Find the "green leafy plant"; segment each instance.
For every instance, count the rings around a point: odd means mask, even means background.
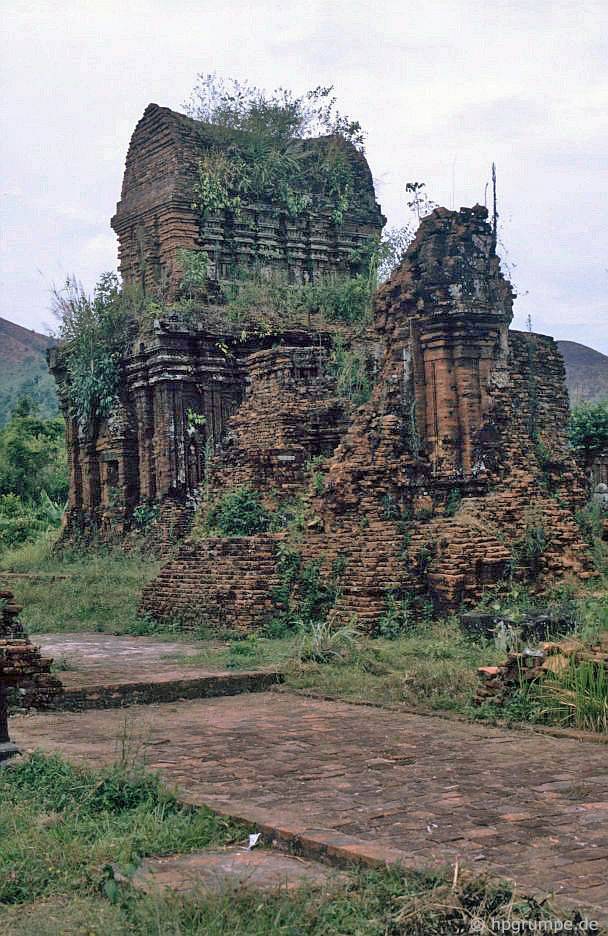
[[[513,550],[513,561],[517,564],[523,564],[527,566],[532,576],[538,574],[541,559],[548,545],[547,532],[541,517],[530,514],[526,519],[526,523],[523,535],[515,544]]]
[[[204,289],[208,281],[210,261],[206,251],[190,250],[182,248],[176,251],[176,258],[181,267],[182,273],[180,287],[182,294],[191,299],[200,294]]]
[[[144,502],[135,507],[132,514],[132,518],[135,525],[141,529],[145,529],[158,520],[160,515],[160,508],[158,504],[153,502]]]
[[[346,348],[345,341],[336,335],[333,340],[328,369],[335,379],[338,394],[356,405],[360,405],[370,400],[372,389],[372,380],[367,356],[363,351]]]
[[[44,419],[30,400],[24,399],[18,403],[8,423],[0,432],[0,551],[34,542],[50,530],[59,526],[64,508],[68,485],[63,419],[59,418]]]
[[[571,413],[569,428],[569,438],[572,445],[586,466],[590,466],[597,455],[608,450],[608,402],[601,402],[597,403],[586,403],[576,406]]]
[[[425,216],[432,212],[435,207],[437,207],[436,203],[432,201],[425,190],[427,184],[420,182],[407,182],[405,188],[406,193],[411,197],[407,204],[408,208],[414,213],[419,222]]]
[[[272,521],[272,513],[262,504],[260,493],[244,486],[228,492],[216,503],[212,506],[207,515],[206,524],[209,531],[213,531],[225,536],[247,536],[268,531]]]
[[[107,417],[116,404],[120,374],[121,358],[127,346],[130,326],[140,302],[136,291],[122,290],[114,273],[104,273],[98,282],[92,297],[88,296],[79,282],[74,278],[67,279],[63,290],[55,290],[53,296],[53,311],[59,322],[58,336],[62,343],[62,353],[68,376],[67,386],[69,401],[74,414],[83,428],[91,426],[94,420]]]
[[[608,573],[608,544],[604,538],[604,525],[606,518],[606,512],[598,501],[592,501],[576,514],[577,522],[581,531],[591,548],[591,553],[595,566],[600,573]]]
[[[363,134],[359,123],[339,113],[331,87],[317,87],[298,97],[287,89],[277,88],[272,93],[235,79],[226,81],[213,74],[201,75],[186,107],[187,114],[212,126],[218,140],[199,162],[193,202],[204,215],[226,210],[238,213],[242,206],[266,199],[291,216],[296,217],[310,209],[316,198],[328,205],[334,223],[341,224],[349,207],[355,185],[355,172],[351,154],[346,151],[346,143],[360,150],[363,146]],[[303,147],[302,140],[321,134],[325,137],[312,148]]]
[[[231,280],[222,284],[223,305],[222,313],[235,321],[243,321],[252,318],[265,319],[271,333],[273,322],[309,322],[312,316],[329,323],[363,324],[370,320],[372,300],[375,284],[368,274],[359,273],[354,276],[334,273],[319,277],[315,282],[301,283],[291,282],[287,274],[279,270],[267,270],[259,263],[249,269],[237,268]]]
[[[68,489],[67,466],[63,421],[60,417],[46,418],[41,416],[36,406],[24,398],[16,406],[8,423],[0,432],[0,494],[13,494],[26,503],[36,503],[45,492],[52,501],[65,501]]]
[[[401,595],[388,591],[386,598],[386,609],[383,615],[378,619],[375,635],[387,639],[394,640],[402,636],[413,628],[415,623],[412,598],[409,594]]]
[[[542,705],[543,715],[553,722],[572,725],[580,729],[604,733],[608,732],[608,674],[604,662],[578,661],[571,656],[568,667],[561,673],[548,673],[535,687],[536,701]]]
[[[462,500],[462,496],[458,488],[452,488],[449,492],[445,507],[445,512],[446,516],[454,516],[457,512],[460,506]]]
[[[327,621],[318,621],[312,623],[302,638],[299,650],[299,658],[304,662],[312,662],[322,664],[351,661],[359,649],[359,633],[355,626],[345,625],[337,628]]]

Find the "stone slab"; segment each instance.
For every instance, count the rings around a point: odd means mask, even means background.
[[[271,838],[291,844],[305,854],[339,861],[358,860],[374,866],[392,860],[417,869],[459,865],[516,881],[520,894],[555,895],[558,905],[579,907],[589,916],[608,922],[608,760],[604,746],[344,703],[308,699],[286,693],[260,693],[230,698],[133,708],[128,712],[104,711],[13,718],[12,735],[21,748],[60,752],[70,759],[96,765],[112,762],[125,730],[148,764],[179,790],[182,799],[252,823]]]
[[[167,856],[145,860],[132,879],[133,886],[148,893],[168,888],[178,892],[200,891],[215,893],[223,893],[245,889],[257,889],[266,891],[289,890],[303,886],[321,886],[339,880],[342,876],[330,866],[307,860],[272,849],[255,848],[250,851],[245,848],[239,847],[220,850],[212,850]]]

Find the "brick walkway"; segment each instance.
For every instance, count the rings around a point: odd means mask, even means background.
[[[456,862],[516,880],[524,893],[555,893],[564,906],[575,903],[591,916],[608,922],[608,747],[346,704],[309,700],[289,694],[267,693],[119,710],[15,718],[12,723],[13,738],[24,747],[58,751],[96,765],[111,760],[126,723],[133,744],[146,751],[147,763],[181,788],[185,799],[217,808],[331,852],[392,860],[423,868]]]

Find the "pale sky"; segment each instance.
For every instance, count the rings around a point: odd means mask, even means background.
[[[248,0],[15,0],[3,9],[0,57],[0,216],[2,247],[0,258],[0,316],[39,330],[51,322],[49,288],[75,273],[90,289],[101,272],[116,268],[116,242],[109,223],[119,196],[125,157],[131,133],[149,101],[181,110],[199,72],[246,79],[269,90],[281,84],[299,93],[316,86],[334,84],[341,110],[360,120],[367,131],[367,155],[376,183],[378,198],[391,226],[409,220],[404,183],[423,180],[434,200],[450,208],[482,202],[493,159],[497,163],[502,254],[517,292],[514,327],[524,328],[529,314],[535,331],[582,342],[608,354],[608,150],[608,2],[604,0],[437,0],[433,2],[338,0]]]

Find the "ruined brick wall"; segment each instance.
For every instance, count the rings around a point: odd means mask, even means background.
[[[197,162],[212,148],[238,147],[240,134],[235,131],[229,133],[150,103],[134,131],[129,148],[121,196],[112,224],[119,238],[120,271],[126,283],[137,283],[151,292],[164,282],[174,292],[181,275],[176,253],[180,248],[203,250],[209,257],[211,279],[217,282],[231,278],[237,266],[250,266],[262,256],[270,268],[282,270],[295,281],[340,269],[349,271],[353,253],[381,229],[383,220],[376,202],[371,175],[364,157],[348,144],[344,144],[346,156],[354,167],[355,189],[351,203],[341,224],[332,222],[330,206],[312,190],[313,202],[311,209],[295,218],[271,204],[261,203],[244,205],[237,214],[227,211],[204,217],[193,207],[193,187],[197,177]],[[315,159],[315,153],[329,144],[329,137],[299,141],[301,164]]]
[[[568,408],[563,361],[551,337],[510,331],[512,289],[502,275],[485,209],[479,207],[453,212],[441,208],[425,219],[401,266],[377,295],[376,325],[385,342],[385,355],[371,402],[358,409],[325,467],[322,494],[310,488],[306,495],[308,523],[295,545],[304,563],[320,563],[327,577],[338,561],[341,571],[335,613],[344,620],[353,618],[373,632],[391,602],[407,602],[414,614],[430,602],[445,612],[474,601],[508,576],[530,581],[540,589],[569,575],[580,579],[592,576],[591,565],[573,513],[587,497],[583,479],[570,454],[565,436]],[[242,444],[235,462],[225,461],[219,475],[225,489],[244,478],[255,479],[256,446]],[[264,432],[257,419],[257,409],[245,406],[235,421],[242,438]],[[278,437],[271,396],[258,411]],[[239,590],[239,578],[224,569],[220,588]],[[166,572],[175,594],[180,568],[173,564]],[[205,566],[204,546],[200,546],[196,560]],[[189,597],[194,604],[207,600],[194,592]],[[275,414],[281,411],[275,386]]]
[[[278,607],[273,596],[281,583],[277,568],[277,547],[283,538],[283,534],[262,534],[255,536],[229,538],[211,537],[199,542],[186,543],[180,548],[177,556],[166,564],[157,578],[143,589],[141,608],[143,612],[159,620],[170,622],[187,630],[200,630],[230,631],[237,635],[245,635],[261,628],[277,613]]]
[[[65,417],[70,481],[67,535],[90,534],[120,539],[141,520],[151,541],[165,545],[189,530],[195,496],[204,480],[211,455],[224,439],[227,423],[243,401],[248,387],[259,387],[257,401],[246,410],[240,424],[251,423],[252,406],[264,406],[262,385],[278,381],[292,400],[290,415],[285,411],[283,438],[274,445],[259,436],[265,421],[258,417],[254,431],[265,454],[254,469],[243,462],[242,480],[280,471],[299,477],[306,452],[336,444],[342,416],[328,398],[328,388],[311,390],[307,367],[293,369],[288,381],[268,349],[279,344],[301,348],[304,355],[329,341],[321,326],[309,322],[298,329],[285,321],[236,323],[226,319],[216,302],[218,285],[240,268],[261,262],[296,281],[332,272],[353,272],[352,255],[379,233],[383,222],[366,159],[347,143],[346,153],[354,168],[355,190],[341,224],[332,221],[330,206],[312,191],[312,207],[295,219],[271,204],[244,205],[238,214],[226,211],[204,217],[192,206],[198,159],[211,148],[238,144],[212,127],[151,104],[135,129],[128,152],[120,202],[112,224],[119,237],[120,267],[125,284],[139,284],[148,297],[163,292],[165,302],[175,296],[181,274],[178,257],[180,247],[206,252],[211,266],[207,294],[186,317],[167,310],[140,331],[121,363],[122,376],[117,403],[109,417],[83,428],[69,412],[66,389],[68,380],[60,348],[52,352],[49,366],[56,377]],[[328,139],[301,140],[302,158],[309,161]],[[349,328],[335,326],[349,340]]]
[[[28,706],[34,705],[43,708],[49,707],[62,691],[62,684],[51,672],[52,659],[41,656],[40,648],[32,644],[18,617],[22,607],[15,603],[14,594],[7,590],[0,590],[0,745],[9,741],[6,722],[8,690],[20,689],[23,694],[23,703]]]
[[[321,344],[311,348],[286,345],[253,352],[246,359],[248,383],[244,402],[228,421],[221,446],[214,454],[199,511],[204,514],[224,493],[243,486],[258,491],[271,509],[304,496],[311,473],[306,467],[313,457],[332,454],[345,430],[353,407],[336,395],[335,381],[328,369],[328,350]],[[273,593],[282,585],[278,569],[278,551],[286,533],[270,533],[247,537],[206,537],[201,540],[197,532],[164,567],[158,578],[143,590],[141,610],[162,620],[179,621],[182,626],[191,629],[201,625],[245,633],[262,627],[282,610]]]
[[[384,365],[371,403],[357,417],[329,465],[324,495],[312,505],[322,521],[322,530],[309,537],[308,554],[327,554],[327,565],[338,549],[348,560],[339,610],[375,622],[386,605],[386,595],[428,597],[437,606],[454,610],[463,601],[471,601],[510,572],[544,582],[566,575],[590,576],[590,564],[573,514],[587,496],[582,478],[569,452],[565,435],[568,407],[562,358],[552,338],[507,331],[511,315],[511,289],[501,272],[484,208],[453,212],[441,208],[424,220],[403,264],[378,295],[377,322],[388,341]]]
[[[248,386],[244,402],[228,422],[226,432],[212,469],[212,488],[219,492],[242,484],[266,493],[272,491],[275,497],[285,497],[298,492],[303,484],[306,464],[312,458],[333,452],[347,426],[348,406],[336,393],[335,382],[328,370],[328,350],[321,344],[316,347],[293,347],[285,346],[254,352],[247,358]]]

